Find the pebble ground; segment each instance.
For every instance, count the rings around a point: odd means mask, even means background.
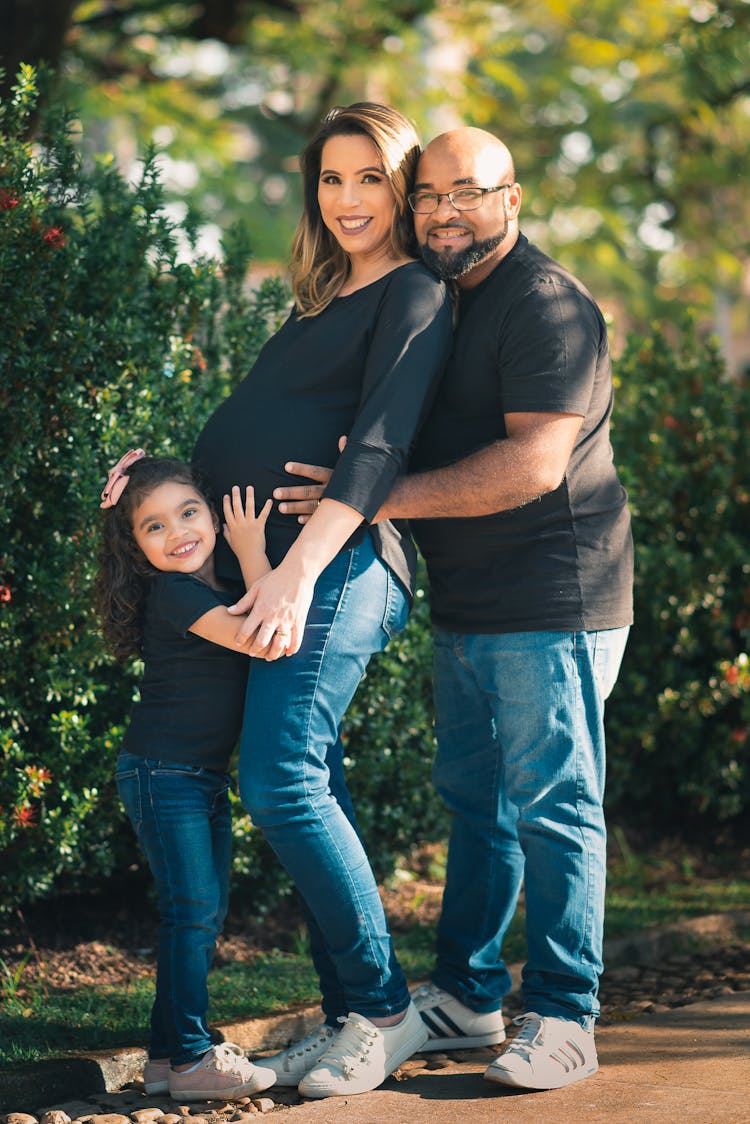
[[[750,940],[736,939],[727,945],[667,956],[657,964],[624,964],[610,969],[603,975],[600,995],[602,1004],[601,1025],[667,1011],[704,1000],[750,991]],[[249,1124],[250,1119],[303,1103],[295,1089],[270,1089],[261,1096],[243,1098],[231,1103],[221,1101],[180,1105],[167,1096],[146,1095],[139,1081],[116,1092],[102,1093],[37,1108],[30,1112],[8,1112],[0,1115],[0,1124]],[[418,1056],[405,1063],[396,1076],[404,1081],[447,1064],[445,1056],[435,1053]],[[515,990],[507,998],[504,1012],[507,1020],[522,1012],[520,991]],[[480,1051],[453,1052],[451,1059],[460,1061],[463,1054],[475,1062]],[[488,1050],[480,1052],[488,1064],[494,1054]]]

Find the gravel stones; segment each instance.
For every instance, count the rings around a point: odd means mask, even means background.
[[[277,1105],[277,1101],[268,1096],[252,1098],[245,1097],[236,1102],[219,1101],[177,1106],[168,1096],[160,1099],[146,1096],[137,1089],[129,1088],[118,1094],[104,1094],[87,1099],[39,1110],[35,1114],[16,1112],[0,1115],[0,1124],[247,1124],[257,1116],[271,1112]],[[286,1106],[299,1100],[295,1090],[286,1090],[281,1093],[282,1105]],[[106,1111],[119,1101],[121,1112]]]

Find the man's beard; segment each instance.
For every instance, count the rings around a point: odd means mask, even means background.
[[[450,250],[438,251],[432,250],[427,243],[419,245],[419,253],[425,265],[440,278],[444,280],[454,279],[463,276],[493,253],[505,239],[508,230],[507,222],[504,228],[498,235],[475,242],[464,250],[455,252]]]

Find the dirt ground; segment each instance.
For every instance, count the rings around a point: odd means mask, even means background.
[[[139,880],[115,885],[107,892],[96,895],[70,895],[16,913],[0,921],[0,957],[11,974],[28,955],[18,990],[19,996],[42,976],[48,985],[62,989],[91,985],[125,985],[136,978],[153,976],[158,923],[155,905]],[[277,907],[258,917],[235,906],[228,916],[224,934],[219,938],[214,965],[252,961],[260,952],[275,948],[287,951],[297,943],[299,934],[304,931],[304,918],[296,896],[285,897]],[[394,932],[412,927],[415,923],[434,924],[439,914],[443,885],[418,872],[430,866],[427,852],[416,857],[409,881],[394,881],[393,888],[384,888],[381,892]]]
[[[48,985],[64,989],[94,984],[123,985],[137,978],[153,976],[158,923],[155,907],[141,882],[111,883],[109,891],[95,896],[69,895],[0,920],[0,958],[11,973],[29,956],[19,984],[18,995],[43,976]],[[233,907],[218,945],[214,963],[251,962],[261,950],[298,948],[299,934],[304,931],[303,915],[295,896],[284,897],[278,907],[259,916]],[[664,841],[650,848],[645,883],[656,892],[667,882],[719,878],[750,879],[750,847],[739,847],[714,859],[706,849],[687,850],[680,841]],[[439,914],[443,886],[434,873],[438,848],[426,847],[414,853],[407,865],[409,877],[392,879],[381,892],[394,933],[418,924],[433,925]]]

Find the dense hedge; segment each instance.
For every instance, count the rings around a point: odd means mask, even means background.
[[[715,345],[699,341],[688,318],[673,345],[658,328],[648,339],[632,339],[617,363],[616,421],[613,436],[617,461],[630,496],[636,544],[636,620],[608,717],[609,803],[617,812],[667,830],[741,824],[750,807],[750,479],[750,384],[728,378]]]
[[[132,836],[125,828],[110,776],[136,679],[103,654],[90,601],[99,517],[98,500],[107,468],[131,445],[189,457],[194,435],[210,411],[247,367],[290,300],[281,282],[267,283],[258,294],[247,296],[243,288],[249,254],[241,229],[229,232],[223,267],[209,261],[182,262],[181,251],[193,238],[189,224],[177,230],[164,219],[162,193],[153,156],[146,156],[136,184],[127,184],[109,158],[83,168],[65,116],[46,117],[33,147],[24,136],[36,100],[35,75],[25,69],[0,121],[0,442],[4,466],[0,481],[0,759],[0,899],[6,903],[44,895],[55,885],[99,879],[134,859]]]
[[[46,119],[33,149],[23,137],[35,99],[33,72],[24,71],[0,122],[0,437],[4,470],[0,478],[0,763],[0,899],[8,905],[34,899],[68,885],[90,886],[136,861],[135,846],[115,797],[111,769],[137,677],[104,656],[93,618],[90,593],[104,469],[132,444],[185,456],[203,419],[243,373],[286,307],[289,296],[278,281],[249,296],[243,288],[249,252],[239,229],[227,235],[224,264],[180,261],[180,245],[191,240],[190,225],[175,229],[162,216],[163,199],[153,157],[147,156],[137,183],[127,184],[108,158],[83,168],[65,118]],[[637,544],[637,622],[609,714],[611,808],[672,830],[687,820],[710,827],[739,820],[750,804],[750,674],[746,657],[750,619],[747,537],[748,387],[727,380],[716,352],[697,341],[688,324],[674,347],[656,330],[650,340],[632,340],[618,363],[616,454],[633,503]],[[429,781],[432,751],[428,599],[420,594],[408,630],[374,666],[350,711],[346,730],[347,766],[363,833],[380,874],[417,840],[444,835],[446,819]],[[235,829],[235,885],[253,892],[255,908],[288,884],[239,807]]]

